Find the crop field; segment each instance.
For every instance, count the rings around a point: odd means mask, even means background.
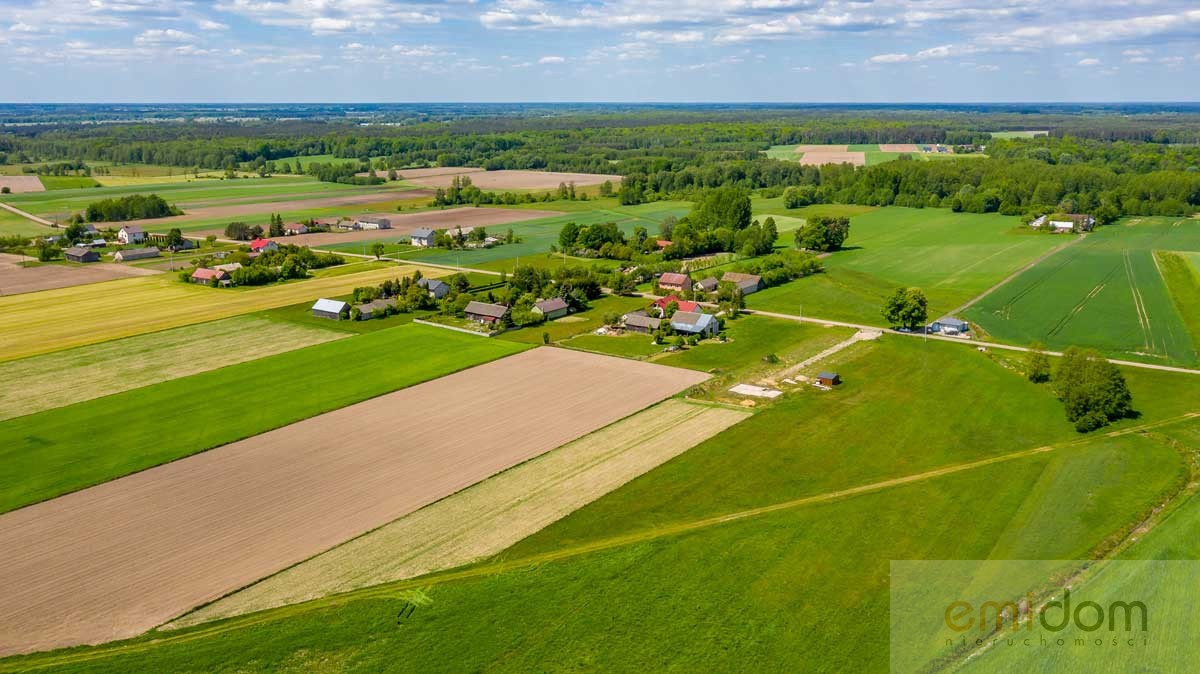
[[[70,263],[52,264],[40,263],[32,258],[0,252],[0,295],[12,295],[75,286],[124,278],[155,275],[158,271],[121,264],[105,263],[74,264]]]
[[[400,264],[389,268],[325,278],[315,278],[255,288],[228,290],[208,288],[181,282],[172,274],[95,283],[83,286],[0,297],[0,311],[7,319],[0,327],[0,340],[5,346],[0,362],[33,355],[282,306],[350,293],[355,287],[378,284],[384,280],[410,274],[419,268],[426,277],[446,276],[448,270]]]
[[[706,378],[687,371],[558,349],[535,349],[322,415],[175,462],[0,516],[0,562],[13,589],[0,598],[2,654],[134,636],[172,617],[392,521],[503,470],[631,414]],[[61,541],[80,540],[101,530],[104,538],[86,547],[62,547]],[[153,580],[186,568],[187,574],[168,585]],[[496,408],[515,403],[523,412],[497,415]]]
[[[41,192],[45,190],[44,186],[37,176],[0,176],[0,188],[6,187],[10,189],[10,194],[4,195],[6,200],[10,198],[12,194],[17,194],[35,192]]]
[[[101,185],[92,177],[84,176],[40,176],[41,181],[46,190],[56,190],[90,188],[96,188]]]
[[[1004,139],[1031,138],[1048,135],[1049,132],[1045,130],[1025,130],[1023,131],[993,131],[989,132],[993,138]]]
[[[796,218],[802,219],[815,216],[836,217],[853,217],[878,210],[880,207],[856,205],[834,204],[816,204],[794,209],[785,209],[782,196],[774,198],[752,198],[752,205],[755,216],[761,220],[768,216]]]
[[[0,420],[38,412],[129,390],[344,337],[346,333],[249,317],[235,317],[206,323],[147,334],[64,351],[0,363],[0,379],[6,383],[0,394]]]
[[[846,248],[825,259],[826,272],[747,296],[749,308],[804,314],[825,318],[880,324],[879,313],[884,297],[899,286],[919,286],[929,299],[931,319],[956,308],[1065,241],[1061,238],[1022,231],[1016,217],[957,213],[944,209],[913,209],[889,207],[853,216]]]
[[[773,146],[765,151],[766,156],[775,159],[797,162],[810,165],[821,165],[831,163],[847,163],[870,166],[894,160],[906,155],[915,160],[930,160],[983,158],[985,155],[977,153],[957,155],[937,153],[927,151],[919,144],[855,144],[853,145],[781,145]]]
[[[456,174],[441,172],[413,176],[412,171],[399,173],[409,183],[428,188],[445,188],[451,185],[455,175],[464,175],[469,178],[474,186],[486,190],[547,190],[556,189],[560,184],[573,183],[578,187],[597,185],[609,180],[615,186],[620,183],[622,176],[618,175],[515,170],[499,170],[495,171],[475,171]]]
[[[751,415],[749,411],[668,400],[526,462],[202,608],[172,623],[170,627],[180,627],[392,581],[400,580],[477,561],[500,551]]]
[[[340,250],[356,251],[355,245],[365,241],[407,241],[412,230],[422,227],[433,229],[444,229],[506,225],[510,223],[562,215],[558,211],[493,208],[478,208],[465,207],[443,210],[431,210],[414,213],[390,214],[385,215],[393,227],[387,230],[318,233],[297,235],[276,239],[288,243]],[[502,234],[505,228],[500,228],[492,232]]]
[[[13,665],[41,663],[124,669],[270,669],[349,665],[419,671],[450,661],[471,669],[569,668],[585,660],[592,669],[617,669],[629,665],[735,670],[767,661],[798,672],[818,662],[838,672],[888,668],[888,566],[891,559],[1085,558],[1113,534],[1129,527],[1180,483],[1186,473],[1174,448],[1135,433],[1078,440],[1049,392],[972,350],[925,346],[915,340],[886,338],[849,351],[836,366],[847,382],[833,392],[790,395],[491,558],[456,570],[176,632],[156,632],[125,644],[12,661]],[[395,615],[411,600],[416,608],[397,628]],[[1196,384],[1179,375],[1168,375],[1194,394]],[[1164,420],[1156,409],[1133,424]],[[811,638],[834,630],[837,640]]]
[[[1192,365],[1197,363],[1196,344],[1177,305],[1181,300],[1191,313],[1194,299],[1174,265],[1168,277],[1155,258],[1155,251],[1200,251],[1200,231],[1193,220],[1148,217],[1125,220],[1114,226],[1103,227],[1018,276],[968,311],[967,315],[998,340],[1020,343],[1040,341],[1055,349],[1073,345],[1092,346],[1115,356],[1153,362]],[[1181,295],[1174,302],[1166,279],[1173,280]]]

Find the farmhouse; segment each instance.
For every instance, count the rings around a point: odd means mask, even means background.
[[[411,233],[410,238],[411,244],[415,246],[426,247],[433,247],[436,234],[434,230],[429,228],[417,228]]]
[[[332,226],[344,231],[351,231],[358,230],[359,226],[357,221],[345,220],[340,220],[335,223]]]
[[[838,373],[834,372],[820,372],[816,379],[817,383],[823,386],[831,387],[841,383]]]
[[[441,299],[449,293],[450,289],[449,285],[439,279],[422,278],[417,281],[418,286],[427,290],[430,297],[437,299]]]
[[[625,329],[633,332],[646,333],[650,333],[658,329],[661,324],[661,319],[652,317],[648,315],[643,311],[637,311],[623,315],[623,322]]]
[[[260,253],[271,251],[278,251],[278,244],[271,240],[262,238],[251,241],[250,246],[251,251],[255,253]]]
[[[289,223],[284,226],[285,235],[298,235],[308,233],[308,227],[302,223]]]
[[[951,317],[944,317],[930,324],[929,331],[951,336],[958,335],[969,331],[969,324],[963,320]]]
[[[481,323],[488,324],[494,324],[499,322],[508,313],[509,309],[507,306],[476,301],[472,301],[465,307],[464,312],[467,319]]]
[[[668,295],[654,301],[651,306],[659,310],[660,314],[665,310],[667,306],[673,302],[677,304],[679,311],[692,312],[700,311],[700,306],[697,302],[684,300],[675,295]]]
[[[700,292],[711,293],[716,291],[718,286],[718,280],[714,277],[708,277],[695,283],[694,290]]]
[[[663,289],[668,290],[683,291],[692,289],[693,284],[688,273],[678,273],[666,272],[661,275],[658,282],[658,286]]]
[[[688,334],[709,335],[716,334],[719,326],[717,320],[711,315],[698,312],[684,311],[678,311],[670,319],[671,328],[679,332]]]
[[[97,262],[100,256],[96,251],[81,247],[76,246],[65,249],[63,252],[65,259],[72,262],[85,263]]]
[[[219,285],[230,285],[230,274],[222,269],[206,268],[201,267],[196,269],[190,277],[191,283],[204,284],[209,284],[215,279]]]
[[[316,301],[311,309],[313,316],[335,320],[341,320],[348,317],[350,312],[350,305],[344,301],[322,298]]]
[[[242,268],[241,263],[234,262],[232,263],[227,263],[211,266],[212,269],[226,272],[230,274],[236,270]]]
[[[122,250],[115,253],[113,259],[117,262],[124,262],[132,260],[151,258],[160,256],[160,249],[153,247],[147,248],[142,248]]]
[[[379,299],[372,301],[355,306],[359,313],[358,320],[369,320],[373,318],[385,316],[389,308],[395,308],[397,304],[396,299]]]
[[[553,298],[552,299],[540,301],[534,304],[531,310],[534,313],[541,314],[545,320],[552,320],[566,315],[569,311],[569,306],[563,298]]]
[[[385,218],[369,217],[356,219],[355,223],[360,230],[379,230],[391,228],[391,221]]]
[[[1086,214],[1052,214],[1040,216],[1029,223],[1031,227],[1037,229],[1048,224],[1055,232],[1068,232],[1072,231],[1083,232],[1091,231],[1094,227],[1095,223],[1094,217]]]
[[[118,239],[122,245],[127,245],[142,242],[145,238],[145,233],[140,226],[133,225],[129,225],[121,228],[118,232]]]
[[[660,250],[668,248],[673,243],[669,240],[664,240],[660,239],[655,241],[656,245]]]
[[[721,279],[722,282],[729,282],[736,285],[743,295],[751,294],[763,289],[764,285],[761,276],[750,274],[731,272],[726,272]]]

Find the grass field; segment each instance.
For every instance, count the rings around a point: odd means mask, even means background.
[[[790,396],[478,566],[340,597],[116,645],[112,659],[75,662],[75,670],[237,669],[245,671],[386,666],[398,671],[425,671],[447,664],[474,670],[642,669],[878,671],[888,663],[888,564],[891,559],[989,559],[1017,553],[1048,559],[1081,558],[1154,505],[1181,480],[1182,465],[1172,448],[1139,435],[1097,436],[1079,445],[1051,395],[974,351],[886,338],[852,351],[838,366],[847,383],[834,392]],[[830,492],[1048,445],[1056,449],[836,497]],[[424,597],[413,613],[397,623],[397,614],[415,597]],[[62,655],[62,666],[91,653],[83,649]],[[12,667],[37,662],[37,658],[10,660]]]
[[[51,409],[278,353],[344,337],[342,332],[250,317],[235,317],[191,326],[166,330],[69,350],[0,363],[0,379],[6,383],[0,394],[0,420]]]
[[[1044,130],[1025,130],[1021,131],[992,131],[988,132],[993,138],[1002,139],[1006,139],[1029,138],[1048,135],[1048,131]]]
[[[0,422],[0,465],[6,467],[0,479],[0,512],[8,511],[286,425],[290,423],[522,350],[524,346],[497,340],[488,340],[423,326],[409,325],[308,347],[30,415]],[[397,353],[422,353],[422,358],[399,358]]]
[[[1145,217],[1127,219],[1089,234],[1086,239],[1061,251],[1011,281],[969,311],[967,316],[999,340],[1020,343],[1040,341],[1055,348],[1077,345],[1091,346],[1113,356],[1162,363],[1194,365],[1198,362],[1195,343],[1177,306],[1180,301],[1191,312],[1196,293],[1188,288],[1177,264],[1164,271],[1155,258],[1154,251],[1200,251],[1200,233],[1195,220]],[[1173,302],[1167,279],[1174,283],[1181,295]]]
[[[41,176],[40,179],[46,190],[56,190],[90,188],[96,188],[101,185],[92,177],[84,176]]]
[[[1058,238],[1021,231],[1016,217],[957,213],[944,209],[913,209],[890,207],[852,216],[846,248],[825,259],[826,272],[747,296],[747,307],[818,317],[881,324],[879,312],[884,298],[898,286],[920,286],[929,300],[931,320],[967,301],[1064,241]]]
[[[842,204],[816,204],[794,209],[785,209],[782,197],[769,198],[755,197],[752,201],[752,208],[756,218],[763,219],[769,215],[803,219],[816,216],[837,217],[853,217],[876,211],[880,207]]]
[[[181,282],[172,274],[118,280],[82,286],[0,297],[0,312],[8,318],[0,328],[0,339],[5,345],[0,362],[28,356],[186,325],[348,293],[358,286],[375,285],[386,279],[411,274],[418,266],[395,266],[388,268],[328,278],[318,278],[234,291],[203,287]],[[443,276],[448,271],[434,268],[421,268],[423,275],[434,277]]]

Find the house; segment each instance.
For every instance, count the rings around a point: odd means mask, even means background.
[[[623,322],[625,329],[633,332],[646,333],[651,333],[657,330],[661,324],[661,319],[652,317],[648,315],[643,311],[637,311],[623,315]]]
[[[683,291],[692,289],[693,284],[688,273],[678,273],[666,272],[661,275],[658,281],[658,286],[663,289],[668,290]]]
[[[349,317],[350,310],[350,305],[344,301],[322,298],[316,301],[311,309],[313,316],[335,320],[341,320]]]
[[[84,237],[89,236],[95,238],[99,233],[97,229],[93,224],[89,223],[82,224]]]
[[[757,292],[765,287],[761,277],[757,275],[733,272],[726,272],[721,279],[722,282],[729,282],[735,284],[741,292],[743,296]]]
[[[306,234],[308,231],[308,227],[302,223],[289,223],[284,226],[284,231],[285,235],[295,235]]]
[[[339,220],[332,225],[332,226],[344,231],[351,231],[358,230],[359,226],[357,221],[343,220]]]
[[[377,299],[373,301],[361,304],[355,307],[359,312],[359,316],[358,320],[369,320],[373,318],[385,316],[389,308],[395,308],[397,304],[396,299]]]
[[[718,285],[718,280],[714,277],[708,277],[695,283],[694,288],[695,291],[709,293],[716,292]]]
[[[251,252],[260,254],[264,252],[273,251],[278,251],[279,249],[278,245],[272,240],[259,238],[250,242],[250,246]]]
[[[446,296],[450,291],[450,286],[441,280],[426,278],[422,278],[417,281],[418,286],[427,290],[431,298],[440,299]]]
[[[684,300],[675,295],[668,295],[654,301],[650,306],[659,310],[660,314],[665,310],[667,306],[673,302],[677,304],[679,311],[694,312],[700,311],[700,306],[697,302]]]
[[[656,245],[660,250],[668,248],[673,243],[669,240],[660,239],[655,241]]]
[[[66,248],[63,252],[65,259],[72,262],[83,263],[99,262],[100,257],[99,253],[93,250],[77,246]]]
[[[126,245],[142,242],[145,238],[145,233],[140,226],[133,225],[129,225],[121,228],[118,232],[118,239],[121,244]]]
[[[465,307],[464,312],[467,319],[481,323],[488,324],[494,324],[500,322],[503,317],[508,313],[509,309],[507,306],[476,301],[472,301]]]
[[[1053,214],[1040,216],[1029,223],[1031,227],[1037,229],[1048,224],[1056,232],[1066,232],[1075,231],[1084,232],[1091,231],[1094,227],[1095,221],[1093,216],[1085,214]]]
[[[685,311],[678,311],[670,318],[670,327],[677,332],[707,336],[715,335],[720,327],[715,317],[711,315],[697,312]]]
[[[820,372],[816,379],[817,383],[823,386],[830,387],[842,383],[837,372]]]
[[[215,270],[219,270],[231,274],[236,270],[242,268],[241,263],[234,262],[232,263],[227,263],[216,265],[212,265],[211,268]]]
[[[160,250],[155,247],[148,247],[146,248],[128,249],[119,251],[114,254],[114,261],[119,262],[124,262],[132,260],[151,258],[160,256]]]
[[[531,310],[534,313],[541,314],[545,320],[552,320],[564,316],[569,313],[570,308],[566,301],[561,297],[557,297],[547,300],[543,300],[535,303]]]
[[[951,317],[944,317],[930,324],[929,331],[952,336],[961,334],[969,331],[969,324],[963,320]]]
[[[355,222],[359,230],[374,230],[391,229],[391,221],[385,218],[372,217],[358,218]]]
[[[415,246],[426,247],[433,247],[436,234],[435,230],[428,228],[416,228],[410,235],[411,244]]]
[[[196,269],[190,277],[191,283],[204,284],[209,284],[215,279],[219,285],[229,285],[231,280],[228,272],[218,269],[201,267]]]

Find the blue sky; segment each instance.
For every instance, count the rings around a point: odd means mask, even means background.
[[[1200,81],[1200,7],[1194,2],[1131,0],[1116,2],[1069,0],[589,0],[585,1],[499,0],[420,2],[377,0],[0,0],[0,101],[206,102],[634,101],[928,102],[1197,100]]]

